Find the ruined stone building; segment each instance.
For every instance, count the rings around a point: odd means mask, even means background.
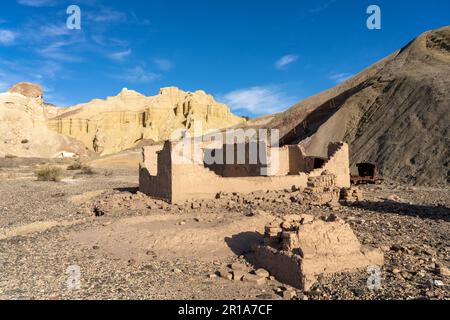
[[[199,150],[197,157],[182,154],[183,147],[181,142],[167,142],[163,145],[143,147],[143,160],[140,166],[140,191],[152,197],[164,200],[173,203],[179,203],[187,200],[198,199],[213,199],[219,193],[248,193],[259,191],[290,189],[294,186],[302,189],[308,188],[308,178],[321,176],[324,172],[335,176],[335,186],[341,188],[350,188],[349,153],[348,145],[341,142],[330,144],[328,148],[328,159],[318,163],[316,158],[306,156],[299,145],[286,146],[279,148],[269,147],[259,144],[259,159],[255,162],[249,151],[249,144],[246,143],[243,159],[237,159],[242,153],[235,152],[230,156],[234,161],[228,164],[208,163],[208,156],[220,154],[223,159],[230,158],[226,146],[202,146]],[[230,147],[236,151],[240,146],[236,144]]]

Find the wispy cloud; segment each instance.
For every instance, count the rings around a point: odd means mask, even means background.
[[[76,55],[69,53],[70,46],[74,46],[73,42],[58,41],[60,42],[54,42],[45,47],[38,49],[37,53],[46,58],[60,61],[69,62],[79,62],[83,60]]]
[[[295,98],[288,95],[278,86],[256,86],[248,88],[240,89],[232,91],[218,98],[223,101],[234,111],[242,111],[256,116],[276,113],[285,110],[296,102]]]
[[[54,37],[70,35],[73,32],[67,28],[66,24],[62,23],[60,24],[52,24],[42,25],[40,28],[40,33],[45,35],[47,37]]]
[[[129,83],[148,83],[152,82],[156,80],[160,77],[160,75],[151,71],[145,69],[145,68],[141,66],[137,66],[132,68],[128,68],[124,70],[119,74],[113,75],[112,78],[123,80]]]
[[[9,30],[2,29],[1,31],[0,29],[0,45],[9,45],[13,43],[15,41],[17,34],[16,32]]]
[[[353,77],[354,75],[351,73],[343,72],[345,73],[334,73],[329,76],[329,79],[333,81],[338,84],[339,84],[346,81],[347,80]]]
[[[282,57],[278,60],[276,61],[275,66],[278,70],[282,70],[286,69],[289,65],[297,61],[299,57],[297,55],[293,54],[289,54]]]
[[[26,6],[37,7],[42,7],[53,6],[57,4],[59,2],[56,0],[18,0],[17,2],[22,5]]]
[[[143,19],[139,17],[138,16],[134,11],[131,11],[129,21],[130,19],[130,22],[137,25],[148,26],[152,25],[152,23],[149,19],[143,18]]]
[[[109,58],[116,61],[122,61],[126,58],[132,54],[132,50],[130,49],[122,51],[119,52],[116,52],[109,54],[108,55]]]
[[[171,61],[167,59],[163,59],[157,58],[152,60],[154,61],[154,62],[159,69],[163,71],[168,71],[174,68],[174,63]]]
[[[100,34],[95,34],[91,36],[91,39],[95,45],[98,45],[104,47],[127,47],[129,46],[129,42],[125,40],[114,38],[104,36],[106,35]]]
[[[108,7],[103,7],[102,5],[102,7],[96,10],[92,10],[85,13],[84,16],[85,16],[87,20],[97,23],[113,23],[126,22],[127,20],[127,14],[121,11],[118,11]]]

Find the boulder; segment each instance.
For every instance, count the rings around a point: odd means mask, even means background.
[[[25,82],[21,83],[16,84],[7,91],[10,93],[15,93],[20,94],[26,97],[36,99],[42,99],[43,97],[43,91],[42,89],[39,85]]]

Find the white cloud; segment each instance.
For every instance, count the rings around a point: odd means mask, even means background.
[[[7,45],[11,44],[15,41],[17,34],[14,32],[10,30],[6,30],[2,29],[4,30],[0,30],[0,45]]]
[[[70,35],[72,31],[67,28],[66,24],[57,24],[59,25],[53,24],[47,24],[49,25],[45,25],[41,26],[40,30],[41,34],[45,35],[47,37],[56,37],[61,36]]]
[[[112,53],[108,55],[109,58],[113,60],[119,61],[123,61],[124,59],[132,54],[132,50],[130,49],[127,50],[113,53]]]
[[[56,60],[70,62],[78,62],[82,60],[81,58],[68,52],[70,48],[69,47],[75,44],[68,42],[63,41],[59,41],[50,44],[43,48],[37,50],[38,54],[46,58]]]
[[[17,2],[22,5],[27,6],[36,7],[55,6],[53,5],[57,4],[57,0],[18,0]]]
[[[141,19],[134,11],[131,11],[130,16],[130,22],[137,25],[148,26],[152,25],[151,21],[149,19],[145,18]]]
[[[67,74],[67,72],[63,72],[63,67],[59,64],[54,62],[38,60],[21,60],[13,61],[4,59],[6,60],[0,60],[0,79],[6,79],[10,84],[24,81],[33,82],[38,82],[44,79],[55,79]]]
[[[329,79],[333,81],[338,84],[342,83],[351,78],[354,76],[352,73],[334,73],[329,76]]]
[[[95,34],[91,37],[93,43],[102,47],[122,47],[124,48],[129,46],[129,42],[125,40],[114,38],[106,37],[105,35],[99,34]]]
[[[226,94],[220,98],[223,101],[234,111],[244,111],[252,114],[253,115],[265,115],[279,112],[284,110],[293,105],[296,101],[296,99],[285,94],[279,87],[273,86],[257,86],[248,88],[235,90]]]
[[[289,54],[282,57],[277,61],[276,60],[275,66],[277,69],[282,70],[287,68],[287,66],[297,61],[299,57],[297,55],[293,54]]]
[[[126,22],[127,20],[127,15],[123,12],[114,10],[114,9],[106,7],[102,7],[98,10],[85,13],[85,16],[87,20],[97,23],[109,23]]]
[[[157,67],[163,71],[167,71],[171,70],[174,66],[174,63],[171,61],[167,59],[160,59],[156,58],[158,59],[154,59],[154,63],[158,66]]]
[[[141,66],[135,66],[137,67],[126,69],[125,69],[123,73],[118,75],[114,75],[113,78],[124,80],[127,82],[132,83],[147,83],[152,82],[158,79],[160,75],[157,74],[153,72],[147,70]]]

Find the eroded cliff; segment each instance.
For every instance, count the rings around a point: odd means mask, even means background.
[[[187,92],[174,87],[161,88],[159,95],[148,97],[135,91],[124,89],[119,95],[102,100],[94,100],[88,103],[68,108],[61,114],[47,121],[49,128],[60,134],[72,137],[83,142],[88,149],[101,154],[110,154],[135,147],[143,142],[168,140],[174,132],[180,129],[193,130],[193,125],[195,121],[201,122],[203,131],[225,128],[244,123],[246,119],[233,115],[226,105],[216,102],[214,98],[203,91]]]

